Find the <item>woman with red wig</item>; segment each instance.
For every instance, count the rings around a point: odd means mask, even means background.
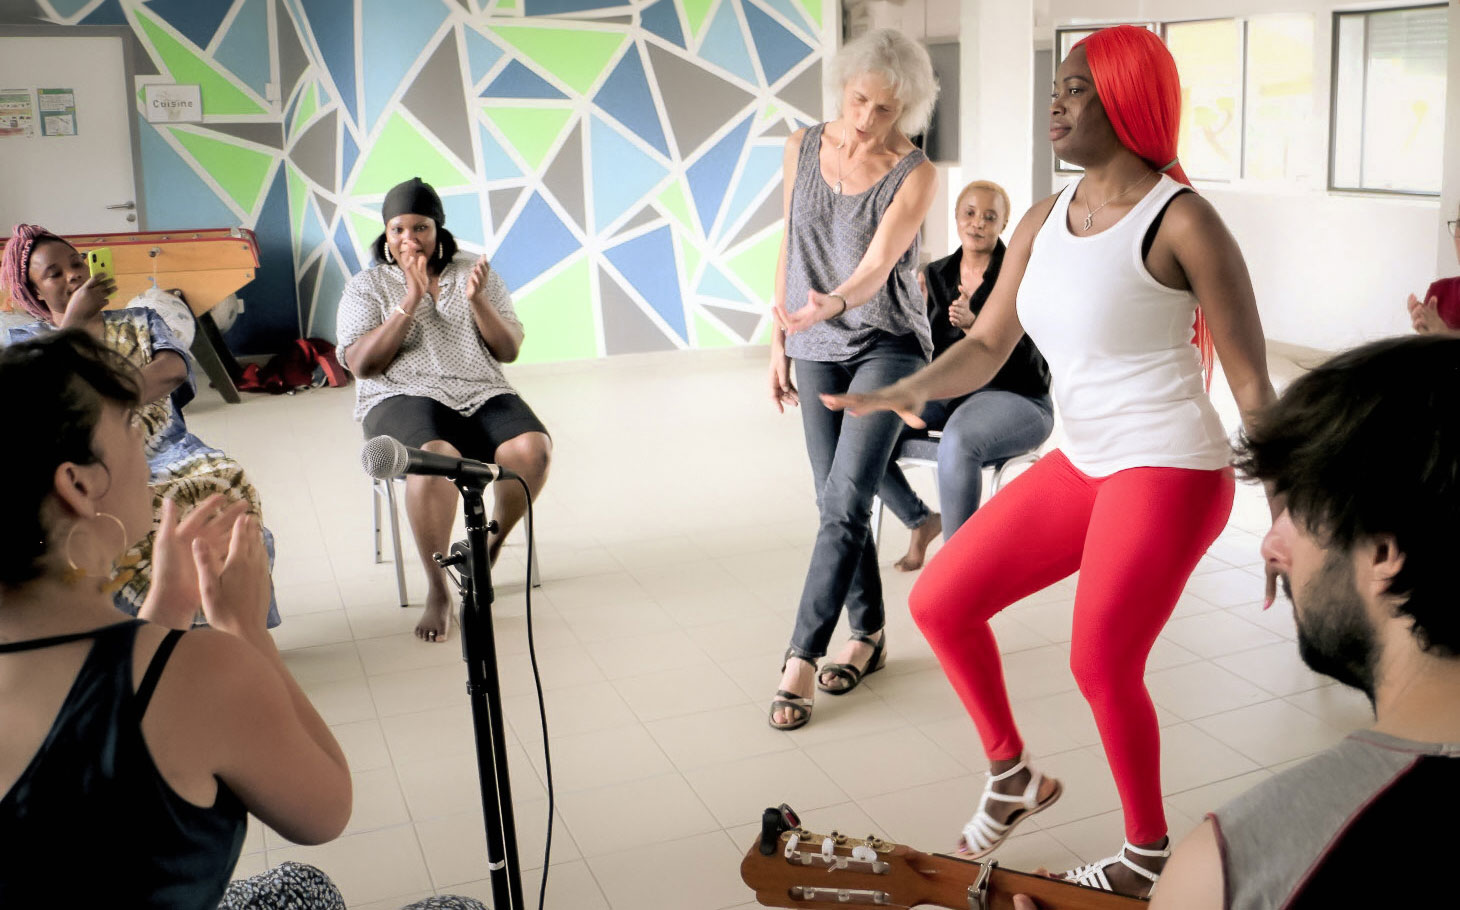
[[[1254,295],[1240,250],[1211,205],[1188,188],[1176,156],[1181,91],[1174,62],[1161,41],[1146,29],[1124,26],[1100,30],[1075,47],[1060,66],[1050,108],[1050,136],[1055,154],[1086,169],[1081,180],[1026,212],[1014,235],[996,286],[968,337],[920,373],[871,394],[838,396],[827,403],[858,413],[892,409],[914,426],[925,401],[969,393],[990,380],[1027,330],[1048,361],[1068,444],[1045,457],[972,516],[931,562],[910,595],[910,609],[975,723],[992,768],[979,807],[962,833],[961,852],[978,858],[996,850],[1022,821],[1056,802],[1062,785],[1032,767],[1014,720],[989,619],[1002,609],[1078,571],[1071,652],[1072,674],[1093,712],[1124,810],[1126,843],[1116,855],[1063,874],[1070,880],[1130,895],[1148,895],[1169,854],[1162,800],[1158,723],[1143,677],[1148,655],[1195,566],[1227,522],[1234,494],[1228,437],[1206,393],[1202,375],[1216,351],[1244,416],[1274,400]]]

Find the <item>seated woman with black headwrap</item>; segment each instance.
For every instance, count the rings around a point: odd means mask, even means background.
[[[456,241],[446,229],[441,199],[429,185],[415,178],[391,189],[381,210],[386,229],[372,244],[376,264],[349,281],[338,309],[337,339],[342,361],[358,377],[356,418],[362,420],[366,438],[388,434],[408,446],[496,463],[524,477],[534,499],[545,484],[552,444],[544,426],[507,380],[501,366],[516,359],[524,336],[505,283],[483,258],[458,255]],[[448,588],[431,554],[448,550],[459,494],[446,478],[413,475],[407,478],[406,509],[429,586],[425,613],[415,630],[426,641],[445,641],[449,629]],[[488,542],[493,563],[505,538],[525,513],[527,502],[518,484],[501,483],[494,485],[496,531]]]

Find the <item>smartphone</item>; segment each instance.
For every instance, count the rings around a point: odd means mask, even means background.
[[[114,276],[113,267],[112,252],[108,247],[90,249],[86,254],[86,258],[90,275],[95,276],[99,275]]]

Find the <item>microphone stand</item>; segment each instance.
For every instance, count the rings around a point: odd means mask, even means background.
[[[505,741],[494,631],[489,611],[494,598],[487,552],[487,534],[497,523],[487,521],[482,492],[489,481],[482,477],[456,476],[450,478],[460,491],[464,501],[467,540],[452,544],[449,558],[435,553],[434,560],[443,568],[458,567],[461,610],[462,653],[468,669],[467,691],[470,695],[493,900],[495,910],[525,910]]]

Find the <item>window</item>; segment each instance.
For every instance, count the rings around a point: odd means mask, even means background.
[[[1441,189],[1446,87],[1447,11],[1443,5],[1334,14],[1334,64],[1329,189],[1438,195]]]
[[[1310,15],[1276,15],[1252,18],[1247,22],[1243,175],[1253,180],[1290,180],[1312,176],[1317,170],[1317,151],[1314,102],[1314,18]]]
[[[1182,96],[1178,156],[1187,175],[1193,179],[1228,181],[1240,177],[1242,160],[1243,78],[1243,24],[1235,19],[1167,23],[1165,39],[1180,74]]]

